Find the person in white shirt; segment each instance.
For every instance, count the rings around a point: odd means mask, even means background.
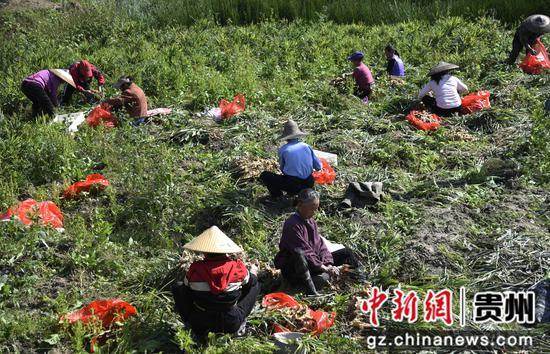
[[[421,90],[418,97],[429,109],[431,112],[440,116],[449,117],[454,113],[458,113],[461,109],[462,101],[459,93],[467,92],[468,88],[461,80],[449,74],[450,71],[459,68],[457,65],[444,62],[440,62],[433,68],[429,72],[431,79]],[[432,92],[434,97],[427,94]]]

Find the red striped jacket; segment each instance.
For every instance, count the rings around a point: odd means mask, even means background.
[[[233,260],[224,255],[210,257],[192,264],[189,269],[183,283],[191,289],[193,298],[198,305],[210,308],[216,304],[227,305],[232,305],[236,303],[240,297],[242,288],[248,283],[250,275],[246,266],[241,260]]]

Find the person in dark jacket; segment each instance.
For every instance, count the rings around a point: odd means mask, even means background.
[[[50,70],[42,70],[32,75],[31,75],[24,79],[21,85],[21,90],[32,103],[32,114],[33,118],[37,117],[38,115],[43,114],[53,117],[55,108],[58,104],[57,94],[58,88],[63,81]]]
[[[62,99],[61,104],[65,105],[69,103],[74,92],[77,91],[85,94],[89,98],[102,92],[105,81],[103,74],[92,64],[86,60],[82,60],[72,64],[69,68],[69,72],[74,82],[75,88],[69,84],[65,85],[65,87]],[[98,90],[91,90],[91,82],[94,77],[98,82]]]
[[[544,34],[550,32],[550,17],[545,15],[537,14],[528,17],[520,24],[515,33],[512,44],[512,49],[509,55],[507,62],[509,65],[513,65],[516,61],[522,49],[525,48],[526,52],[535,55],[539,54],[532,47],[539,38]]]
[[[219,333],[243,333],[247,317],[251,312],[255,304],[260,289],[256,274],[258,270],[253,266],[249,271],[244,263],[239,259],[228,255],[241,253],[242,249],[228,237],[216,226],[212,226],[183,247],[187,249],[204,254],[204,259],[191,264],[185,276],[184,282],[179,282],[174,285],[172,290],[175,302],[175,306],[183,321],[198,335],[203,336],[210,332]]]
[[[280,168],[283,174],[282,175],[267,171],[261,172],[260,179],[270,192],[271,197],[276,198],[282,197],[284,191],[291,195],[295,195],[303,189],[314,187],[314,179],[312,175],[314,169],[318,171],[322,169],[322,165],[320,160],[314,153],[311,147],[303,142],[298,140],[307,134],[300,130],[296,122],[290,120],[285,123],[283,132],[279,139],[288,141],[278,151]]]
[[[281,269],[282,276],[292,285],[298,287],[303,286],[307,295],[318,295],[317,290],[325,286],[331,277],[339,276],[340,271],[338,267],[346,264],[355,269],[360,273],[362,269],[355,255],[350,249],[338,244],[334,244],[323,238],[320,233],[316,222],[313,218],[319,207],[319,193],[311,189],[304,189],[298,195],[297,211],[287,219],[284,225],[279,245],[279,251],[275,257],[274,262],[277,269]],[[332,252],[329,248],[333,248]]]
[[[401,79],[405,77],[405,73],[404,64],[397,50],[393,46],[389,45],[385,49],[385,55],[388,61],[386,70],[389,76],[393,78],[399,78]]]

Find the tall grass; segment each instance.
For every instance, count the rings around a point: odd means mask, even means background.
[[[224,0],[121,0],[117,3],[139,19],[153,21],[157,24],[179,24],[190,25],[202,19],[211,20],[223,25],[256,23],[266,19],[305,20],[316,20],[322,17],[338,23],[393,23],[402,21],[423,19],[432,20],[442,16],[455,15],[475,17],[486,13],[507,22],[515,22],[522,17],[534,13],[543,13],[548,11],[548,1],[542,0],[519,1],[515,0],[397,0],[386,1],[370,0]]]

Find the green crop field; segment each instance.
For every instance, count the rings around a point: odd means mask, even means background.
[[[265,205],[258,200],[268,192],[258,181],[238,182],[231,170],[236,159],[275,158],[281,125],[291,117],[310,133],[306,141],[316,149],[339,154],[336,184],[319,186],[321,207],[317,220],[325,236],[354,248],[367,269],[369,283],[386,289],[398,286],[424,294],[429,289],[466,287],[468,297],[480,290],[520,290],[550,276],[549,192],[550,150],[550,118],[544,114],[544,103],[550,96],[550,76],[523,74],[519,69],[501,64],[510,48],[514,29],[524,14],[544,10],[544,1],[504,2],[513,6],[493,13],[474,1],[457,1],[445,12],[433,17],[378,18],[339,18],[330,9],[316,17],[313,10],[281,20],[264,15],[231,20],[208,15],[189,21],[182,5],[163,0],[165,13],[154,7],[150,12],[124,2],[83,1],[58,11],[50,6],[0,8],[0,214],[16,203],[21,194],[57,203],[63,211],[65,232],[8,222],[0,223],[0,352],[87,352],[97,331],[60,322],[60,316],[96,299],[121,298],[136,306],[138,313],[113,335],[108,335],[95,352],[174,352],[241,353],[272,352],[270,316],[258,307],[249,318],[249,336],[239,338],[211,334],[206,344],[196,343],[173,309],[170,286],[188,256],[184,255],[182,245],[214,223],[246,249],[245,259],[271,268],[283,223],[293,208]],[[176,111],[158,123],[132,127],[125,118],[117,129],[84,127],[71,137],[63,125],[30,118],[30,103],[19,90],[22,79],[40,69],[65,67],[84,57],[102,69],[108,79],[108,96],[117,92],[110,86],[122,74],[132,75],[148,96],[150,108],[171,107]],[[405,112],[427,80],[428,69],[442,59],[462,66],[457,74],[473,91],[490,90],[492,109],[445,120],[440,130],[430,133],[415,130],[405,119]],[[338,312],[335,325],[323,335],[305,340],[311,352],[366,352],[358,330],[351,326],[350,307],[362,286],[350,285],[335,294],[315,300],[302,299],[311,305]],[[351,95],[352,86],[337,91],[328,81],[350,68],[345,56],[362,49],[378,84],[368,107]],[[373,208],[344,211],[338,207],[349,181],[382,181],[387,197]],[[100,195],[70,201],[59,199],[65,187],[93,172],[99,163],[112,186]],[[247,97],[246,113],[218,125],[195,114],[241,92]],[[408,73],[404,85],[394,85],[386,78],[383,48],[390,42],[400,51]],[[421,323],[410,325],[390,321],[388,308],[382,311],[382,328],[438,330],[440,324]],[[73,105],[59,111],[65,113],[93,108],[73,98]],[[532,335],[548,333],[548,325],[528,329]],[[467,321],[467,330],[483,331],[489,328]],[[519,324],[494,325],[492,329],[520,329]],[[549,348],[548,336],[534,351],[542,353]],[[511,173],[497,172],[488,165],[505,165]],[[197,1],[196,6],[210,6],[219,2]],[[402,2],[413,9],[415,2]]]

